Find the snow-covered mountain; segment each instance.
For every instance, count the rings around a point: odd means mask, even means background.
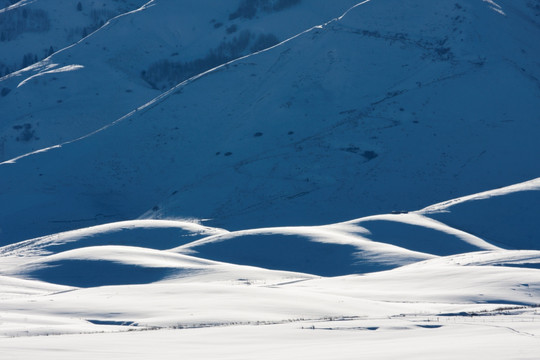
[[[280,1],[285,5],[272,9],[260,8],[255,14],[242,12],[243,7],[235,1],[150,1],[145,4],[141,2],[92,2],[82,5],[81,12],[70,2],[41,0],[20,6],[3,16],[12,18],[12,12],[38,7],[43,13],[61,14],[61,19],[69,19],[79,25],[84,22],[78,18],[86,14],[92,18],[96,12],[113,15],[121,9],[133,9],[104,22],[100,17],[101,28],[83,38],[64,39],[53,30],[64,34],[69,33],[74,25],[67,20],[46,32],[22,34],[13,40],[5,42],[5,54],[12,54],[8,47],[25,48],[44,41],[38,37],[56,40],[54,48],[59,50],[44,60],[2,78],[0,104],[11,115],[0,124],[0,160],[7,160],[31,151],[76,139],[109,124],[159,95],[161,91],[187,78],[243,55],[275,44],[341,13],[354,4],[354,0],[342,0],[333,4],[320,0],[311,0],[309,6],[299,7],[296,1]],[[116,11],[108,11],[107,4],[116,6]],[[78,41],[65,48],[69,39]],[[31,35],[40,39],[32,40]],[[73,17],[69,11],[76,12]]]
[[[52,50],[31,58],[17,71],[13,64],[0,80],[0,351],[10,358],[30,358],[46,350],[49,357],[91,358],[118,353],[131,357],[248,358],[358,358],[359,350],[374,358],[536,358],[540,299],[540,200],[540,3],[536,1],[323,0],[79,1],[0,1],[0,68],[43,46]],[[34,335],[63,335],[49,339]]]
[[[140,101],[156,93],[141,78],[110,67],[111,59],[78,66],[91,58],[83,42],[51,58],[66,58],[57,66],[71,70],[24,79],[21,73],[4,81],[22,84],[20,94],[46,87],[51,81],[63,86],[53,87],[60,90],[69,81],[87,83],[73,76],[91,76],[91,89],[81,89],[83,95],[73,97],[74,105],[46,106],[47,120],[85,131],[107,124],[105,129],[59,147],[3,165],[0,169],[4,203],[17,203],[16,208],[1,208],[3,236],[13,241],[111,221],[127,220],[142,216],[211,218],[211,225],[233,229],[268,226],[328,223],[395,210],[413,210],[447,199],[528,180],[537,176],[539,94],[537,65],[534,55],[540,53],[532,31],[539,31],[510,7],[503,16],[488,3],[479,1],[456,6],[452,4],[417,3],[421,13],[410,2],[382,5],[370,2],[350,10],[343,18],[328,22],[264,52],[242,58],[189,81],[144,104]],[[119,77],[140,83],[147,95],[133,95]],[[19,136],[39,136],[39,131],[16,124]],[[131,15],[141,17],[154,8],[159,9],[159,4]],[[3,99],[17,105],[17,91]],[[53,101],[50,96],[31,96],[38,102]],[[80,51],[79,58],[69,62],[70,52]],[[91,68],[105,63],[109,71]],[[412,21],[393,21],[397,15]],[[119,20],[130,22],[127,15]],[[50,131],[59,134],[52,125]]]

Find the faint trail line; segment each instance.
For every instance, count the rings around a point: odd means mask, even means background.
[[[532,337],[536,338],[536,335],[534,334],[523,331],[518,330],[508,326],[498,325],[494,325],[483,323],[472,323],[464,322],[460,324],[472,326],[484,326],[489,327],[506,329],[511,331],[517,334],[524,336]]]

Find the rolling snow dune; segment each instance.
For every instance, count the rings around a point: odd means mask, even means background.
[[[203,271],[211,262],[144,248],[117,246],[101,246],[97,247],[86,247],[81,249],[71,250],[29,261],[11,271],[26,277],[57,284],[81,287],[92,287],[108,285],[139,284],[155,282],[168,277],[183,276],[187,274]]]
[[[433,315],[465,311],[490,311],[506,303],[522,305],[535,304],[539,289],[537,270],[503,267],[444,265],[431,261],[375,274],[318,279],[306,275],[255,269],[224,264],[221,272],[191,277],[181,277],[146,285],[98,287],[61,292],[46,296],[34,296],[31,303],[27,298],[10,298],[1,300],[2,310],[8,312],[15,310],[42,316],[50,316],[62,311],[61,319],[75,316],[108,325],[124,326],[126,330],[130,328],[122,324],[146,327],[184,327],[225,324],[233,322],[270,322],[356,315],[367,319],[418,311]],[[197,262],[196,266],[204,266],[204,262]]]
[[[431,255],[413,251],[382,243],[373,242],[358,236],[316,227],[289,227],[291,228],[258,229],[233,232],[202,239],[176,248],[171,251],[189,254],[193,254],[199,257],[225,262],[254,266],[272,269],[308,273],[325,276],[333,276],[354,273],[363,273],[384,270],[434,257]]]
[[[0,0],[0,359],[201,359],[356,359],[360,358],[537,360],[540,334],[540,170],[538,160],[540,153],[540,2],[536,0],[365,0],[202,0],[28,1]],[[46,40],[57,45],[42,59],[25,53],[23,69],[5,74],[5,61],[15,59],[30,44],[42,46]],[[17,28],[6,30],[17,19]]]
[[[30,257],[11,265],[3,265],[2,274],[22,276],[27,279],[38,280],[56,284],[80,287],[95,287],[108,285],[141,284],[151,283],[171,279],[183,278],[193,281],[215,280],[224,281],[256,281],[260,278],[267,280],[275,278],[280,279],[308,279],[314,275],[283,271],[276,271],[222,263],[164,251],[128,246],[92,246],[34,258]]]
[[[433,205],[421,210],[420,213],[479,236],[496,245],[510,249],[540,249],[540,240],[538,236],[540,229],[540,223],[537,218],[540,211],[540,182],[538,178],[530,181],[503,188],[455,199],[442,203]]]
[[[225,230],[207,227],[193,222],[177,220],[136,220],[105,224],[66,232],[23,241],[12,245],[8,245],[0,248],[0,253],[4,256],[29,256],[44,255],[84,247],[102,245],[122,245],[139,246],[159,250],[172,248],[212,234],[217,234],[226,232]]]
[[[500,248],[491,244],[480,238],[449,226],[445,224],[414,213],[404,213],[400,214],[376,215],[358,219],[344,223],[343,225],[349,225],[360,226],[369,231],[369,234],[364,236],[375,241],[380,242],[387,243],[403,247],[408,249],[441,256],[481,250],[499,250]]]
[[[311,290],[318,289],[323,292],[334,291],[337,295],[344,294],[364,299],[392,301],[409,303],[420,302],[438,303],[447,301],[451,303],[466,303],[470,302],[483,303],[530,305],[537,306],[540,295],[539,269],[521,267],[499,266],[489,266],[507,263],[513,263],[519,266],[519,260],[538,263],[540,253],[536,252],[525,256],[509,252],[480,254],[460,255],[421,262],[388,271],[375,273],[364,276],[352,275],[338,278],[326,279],[318,279],[300,283],[288,285],[294,287],[304,287]],[[468,258],[477,259],[461,266],[460,262]]]

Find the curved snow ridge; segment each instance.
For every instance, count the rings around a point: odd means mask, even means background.
[[[279,270],[305,273],[323,276],[333,276],[384,270],[437,257],[434,255],[410,250],[390,244],[375,242],[356,234],[344,231],[343,227],[332,228],[327,226],[313,227],[289,227],[267,228],[238,231],[207,237],[170,250],[174,252],[189,254],[204,258],[222,262]],[[359,232],[364,230],[355,227]]]
[[[191,256],[152,249],[128,246],[107,245],[103,246],[88,247],[70,250],[60,253],[47,256],[30,262],[23,266],[27,268],[33,268],[44,264],[69,260],[109,261],[127,265],[134,265],[149,268],[173,268],[196,269],[202,269],[219,263],[213,261],[191,257]]]
[[[218,263],[206,260],[194,258],[184,255],[171,253],[152,249],[127,246],[115,246],[110,245],[88,247],[71,250],[43,257],[35,258],[8,269],[4,274],[45,281],[49,283],[85,288],[112,285],[140,284],[157,282],[173,277],[193,276],[207,272],[209,267]]]
[[[500,250],[502,249],[476,236],[461,230],[454,228],[436,220],[424,216],[419,212],[413,212],[415,213],[391,214],[375,215],[361,218],[334,225],[337,226],[349,226],[353,225],[358,226],[362,225],[367,226],[367,223],[374,221],[383,221],[407,224],[437,231],[446,234],[454,236],[465,243],[477,248],[480,250]]]
[[[204,236],[227,233],[228,231],[221,229],[204,226],[192,221],[174,220],[142,219],[110,223],[78,229],[40,237],[5,246],[0,248],[0,255],[5,256],[21,255],[30,256],[50,254],[50,247],[58,246],[74,242],[88,238],[94,238],[126,230],[161,229],[177,229],[186,231],[188,236],[195,235],[200,235]],[[80,246],[85,246],[82,242]]]
[[[328,243],[333,243],[347,245],[353,245],[357,244],[357,240],[369,240],[357,235],[347,237],[345,231],[339,231],[339,227],[333,230],[328,226],[290,226],[286,227],[280,227],[262,228],[242,230],[213,235],[178,247],[169,251],[176,251],[209,244],[222,242],[233,239],[237,237],[252,235],[302,235],[310,238],[312,241]],[[367,229],[363,229],[359,227],[354,227],[360,232],[368,234]]]
[[[447,212],[449,208],[455,205],[466,202],[486,199],[497,196],[501,196],[517,192],[528,191],[536,191],[540,190],[540,177],[531,180],[516,184],[496,189],[486,191],[466,196],[460,197],[439,203],[427,207],[414,212],[417,214],[427,214],[443,212]]]
[[[44,239],[54,237],[57,239],[71,238],[76,237],[90,236],[102,233],[122,230],[125,229],[148,228],[178,228],[195,233],[216,234],[227,233],[227,230],[205,226],[193,221],[163,219],[139,219],[135,220],[129,220],[104,224],[73,230],[38,238],[39,239]]]
[[[271,284],[315,278],[311,274],[287,271],[277,271],[251,266],[245,266],[198,258],[187,255],[152,249],[129,246],[115,246],[109,245],[88,247],[71,250],[60,253],[33,259],[4,271],[5,275],[15,276],[79,288],[84,288],[117,285],[121,286],[126,285],[145,284],[168,281],[179,282],[191,282],[196,280],[206,282],[229,282],[261,281],[266,284]]]

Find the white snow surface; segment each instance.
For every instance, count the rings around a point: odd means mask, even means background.
[[[8,32],[0,25],[0,71],[31,49],[54,44],[54,51],[26,67],[0,75],[0,359],[211,359],[538,359],[540,344],[540,142],[540,9],[539,1],[325,0],[80,1],[0,1],[0,17],[48,18],[49,30]]]

